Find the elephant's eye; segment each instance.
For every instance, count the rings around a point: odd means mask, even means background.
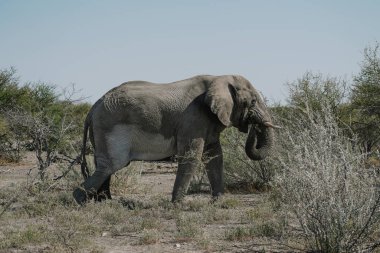
[[[256,104],[256,99],[253,99],[251,102],[251,106],[255,106]]]

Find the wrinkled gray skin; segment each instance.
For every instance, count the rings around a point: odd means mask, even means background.
[[[270,117],[260,95],[244,77],[231,75],[221,76],[208,76],[204,75],[168,84],[156,84],[143,81],[135,81],[124,83],[108,92],[94,104],[89,113],[85,122],[82,156],[82,172],[86,174],[85,148],[88,131],[90,139],[95,151],[95,160],[96,170],[73,194],[77,202],[81,204],[94,197],[99,200],[111,197],[109,188],[111,175],[135,160],[153,161],[164,159],[178,154],[178,169],[172,194],[172,202],[181,201],[187,191],[191,179],[202,155],[206,154],[210,159],[206,165],[207,174],[210,182],[213,196],[217,197],[223,193],[223,156],[219,139],[221,133],[225,128],[233,126],[246,133],[251,125],[245,148],[246,153],[249,158],[255,160],[261,160],[270,154],[273,143],[273,131]]]

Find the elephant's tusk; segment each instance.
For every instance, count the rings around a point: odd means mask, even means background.
[[[275,125],[271,124],[273,123],[268,122],[264,122],[264,125],[267,127],[269,127],[277,129],[281,129],[282,127]]]

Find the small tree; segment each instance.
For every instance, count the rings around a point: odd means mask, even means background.
[[[342,79],[330,77],[325,77],[321,74],[317,74],[310,72],[306,72],[303,77],[294,82],[287,84],[289,92],[288,105],[306,113],[313,112],[321,112],[324,105],[328,105],[332,113],[336,116],[340,116],[340,107],[346,100],[348,91],[346,81]]]
[[[354,77],[354,86],[353,86],[351,98],[354,117],[353,128],[358,134],[363,146],[368,152],[373,151],[374,146],[379,146],[380,142],[380,124],[379,126],[380,118],[380,59],[379,52],[380,44],[377,42],[374,46],[365,48],[364,53],[364,59],[361,65],[361,69],[358,75]]]
[[[81,127],[85,114],[90,106],[86,104],[78,106],[72,98],[75,94],[75,89],[73,88],[69,91],[65,90],[63,99],[60,99],[53,86],[42,83],[32,85],[29,85],[30,93],[30,101],[26,104],[20,105],[16,104],[13,108],[3,110],[3,114],[6,118],[9,130],[19,142],[23,141],[25,145],[35,152],[38,163],[38,169],[41,181],[45,179],[47,169],[53,162],[63,159],[75,159],[69,156],[77,150],[77,145],[81,136]]]
[[[10,130],[9,124],[5,115],[4,116],[4,112],[16,106],[25,106],[30,100],[29,94],[30,90],[27,86],[19,88],[19,81],[14,68],[0,70],[0,159],[6,161],[17,162],[21,157],[20,152],[22,148],[22,144],[21,138]]]

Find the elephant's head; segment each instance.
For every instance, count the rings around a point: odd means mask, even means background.
[[[210,107],[212,112],[216,114],[222,124],[227,127],[232,126],[237,127],[239,131],[247,133],[250,125],[251,125],[245,147],[246,155],[253,160],[261,160],[270,154],[274,140],[273,128],[279,128],[272,124],[270,115],[261,96],[253,87],[248,80],[240,76],[222,76],[214,79],[209,85],[205,100]]]

